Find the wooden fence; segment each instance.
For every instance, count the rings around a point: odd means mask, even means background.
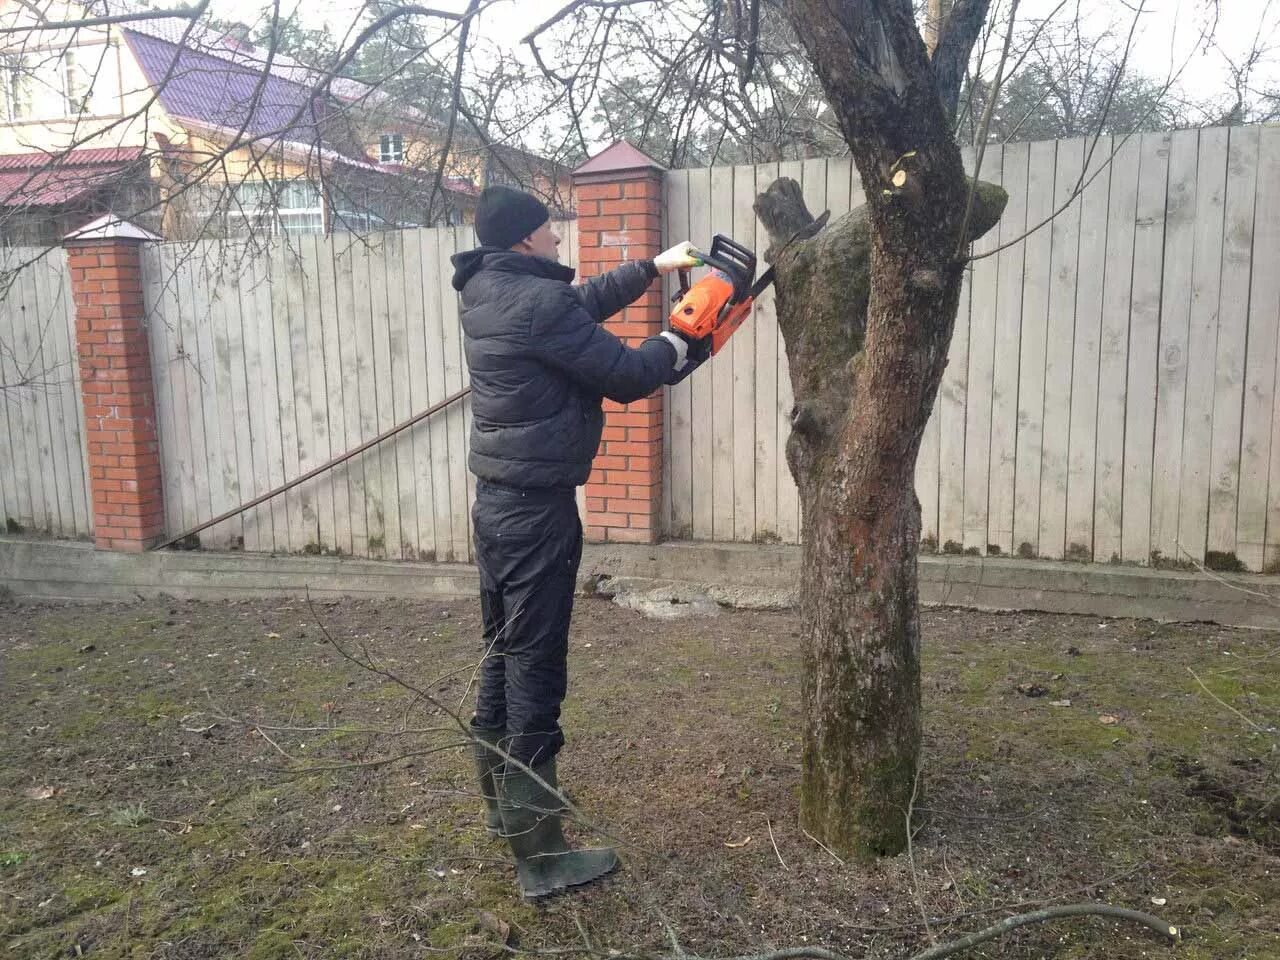
[[[158,404],[168,532],[176,535],[336,457],[462,388],[467,382],[456,294],[449,285],[452,253],[476,246],[472,227],[409,230],[370,236],[299,237],[262,251],[241,243],[157,244],[144,250],[145,299]],[[471,556],[469,511],[473,480],[466,467],[470,406],[466,399],[318,478],[199,535],[206,547],[415,559],[466,560]],[[570,225],[563,225],[563,250],[571,262],[577,244]]]
[[[1149,134],[1131,139],[1010,144],[987,149],[980,176],[1004,184],[1011,200],[998,228],[975,245],[945,377],[923,443],[916,479],[925,535],[942,550],[1140,562],[1231,553],[1255,571],[1280,561],[1280,126]],[[470,227],[371,236],[305,237],[263,252],[232,243],[149,245],[143,263],[170,534],[189,528],[337,456],[467,383],[449,256],[475,242]],[[724,541],[796,542],[800,535],[800,505],[783,457],[793,399],[770,294],[725,351],[667,397],[663,518],[669,536]],[[470,556],[466,402],[318,479],[201,535],[208,547],[464,560]],[[11,526],[65,537],[91,533],[69,285],[64,259],[55,251],[19,274],[0,304],[0,383],[20,383],[24,370],[40,371],[38,382],[5,390],[0,401],[0,509]],[[673,172],[667,176],[666,236],[705,244],[716,231],[765,248],[751,200],[779,174],[799,180],[811,209],[840,215],[861,201],[861,184],[848,158]],[[577,253],[572,225],[563,225],[567,258]],[[7,250],[7,263],[22,263],[37,251]],[[1071,201],[1083,171],[1088,187]],[[1049,225],[1019,238],[1061,209]]]
[[[83,441],[83,417],[74,334],[74,307],[65,255],[59,249],[48,253],[39,248],[5,248],[0,251],[0,276],[12,278],[7,288],[0,290],[0,519],[4,530],[70,538],[89,536],[92,524]]]
[[[1006,186],[1011,200],[998,228],[975,245],[946,373],[923,443],[916,479],[926,537],[948,550],[1098,560],[1202,559],[1208,550],[1235,555],[1252,570],[1280,561],[1280,412],[1277,408],[1277,333],[1280,305],[1280,126],[1180,131],[1129,138],[1012,144],[987,148],[980,176]],[[704,372],[671,391],[667,406],[664,517],[674,535],[717,540],[796,541],[800,506],[783,457],[792,397],[771,297],[765,296],[749,322]],[[753,197],[780,174],[801,182],[810,210],[838,216],[862,201],[861,184],[848,158],[786,164],[673,171],[667,179],[667,235],[705,243],[715,231],[767,245],[750,207]],[[1015,240],[1065,206],[1057,217],[1022,243]],[[1088,187],[1072,203],[1082,172]]]

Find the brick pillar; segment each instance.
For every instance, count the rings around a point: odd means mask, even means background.
[[[163,532],[164,510],[156,414],[148,342],[143,319],[143,298],[140,271],[140,243],[160,238],[127,223],[105,216],[64,239],[70,267],[76,314],[76,331],[94,521],[95,545],[100,549],[139,552],[154,544]]]
[[[584,278],[603,273],[625,261],[652,258],[662,250],[662,196],[664,168],[625,141],[619,141],[578,168],[573,175],[578,221],[578,272]],[[662,392],[625,406],[605,399],[605,424],[602,443],[586,488],[586,537],[589,541],[654,543],[658,540],[663,466],[663,396]],[[656,280],[645,295],[607,323],[608,329],[632,347],[663,330],[665,307],[661,284]]]

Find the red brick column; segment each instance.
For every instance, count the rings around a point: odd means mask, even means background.
[[[655,257],[662,249],[662,194],[664,168],[626,142],[616,143],[573,172],[578,222],[578,272],[584,278],[603,273],[626,261]],[[626,405],[604,400],[605,426],[602,441],[586,491],[586,537],[589,541],[652,543],[658,541],[663,459],[663,410],[661,393]],[[656,281],[642,298],[608,321],[608,329],[632,346],[662,331],[665,318],[662,286]]]
[[[67,237],[64,243],[69,260],[76,313],[76,330],[94,520],[95,545],[100,549],[141,552],[155,543],[163,533],[164,511],[159,448],[148,341],[144,324],[139,248],[143,241],[160,239],[130,224],[104,218]]]

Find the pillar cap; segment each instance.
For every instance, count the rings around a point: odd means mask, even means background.
[[[64,236],[64,242],[73,242],[91,240],[123,240],[141,242],[150,242],[161,241],[163,238],[134,224],[119,218],[111,214],[107,214]]]
[[[660,172],[665,172],[666,168],[626,140],[619,140],[592,157],[573,171],[572,176],[595,175],[650,169]]]

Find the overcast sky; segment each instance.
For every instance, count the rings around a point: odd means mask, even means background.
[[[1143,14],[1130,62],[1138,71],[1163,79],[1172,69],[1183,68],[1179,85],[1190,99],[1199,100],[1226,95],[1228,74],[1221,52],[1196,50],[1207,0],[1069,0],[1057,17],[1065,22],[1080,8],[1088,32],[1102,32],[1111,21],[1127,33],[1133,14],[1126,8],[1142,4]],[[1280,44],[1280,0],[1223,0],[1215,40],[1225,54],[1240,59],[1251,49],[1260,27],[1264,44]],[[518,52],[520,38],[563,6],[563,0],[506,0],[487,10],[474,30],[489,41]],[[363,4],[357,0],[301,0],[306,13],[298,15],[299,0],[284,0],[281,13],[297,15],[301,21],[317,27],[326,22],[337,36],[345,35]],[[267,7],[262,0],[212,0],[214,16],[254,23]],[[1271,53],[1255,76],[1255,86],[1280,87],[1280,51]],[[1019,20],[1045,17],[1058,5],[1059,0],[1021,0]],[[461,12],[467,5],[466,0],[433,0],[432,7]],[[660,1],[650,6],[636,6],[636,15],[662,16]]]

